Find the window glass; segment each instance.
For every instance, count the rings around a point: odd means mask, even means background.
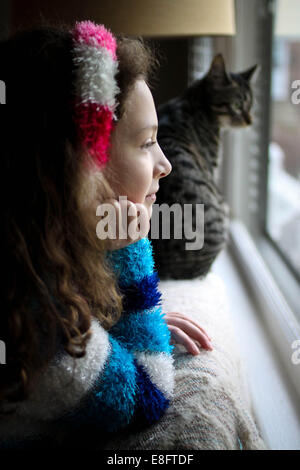
[[[276,17],[273,41],[271,100],[271,120],[269,154],[268,187],[267,223],[267,231],[295,273],[300,277],[300,20],[294,22],[290,19],[300,14],[300,7],[292,0],[277,1]]]

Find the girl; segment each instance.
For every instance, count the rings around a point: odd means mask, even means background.
[[[156,141],[157,119],[153,99],[147,82],[157,63],[144,41],[121,37],[117,40],[104,26],[85,21],[76,23],[72,28],[44,26],[21,32],[0,43],[1,80],[6,84],[5,120],[1,127],[3,181],[1,199],[3,206],[2,252],[5,272],[2,297],[4,305],[0,317],[0,335],[6,346],[6,364],[1,366],[0,395],[0,446],[7,448],[49,447],[66,441],[66,433],[80,431],[80,443],[83,429],[106,433],[115,432],[129,426],[149,425],[161,417],[172,399],[174,379],[171,339],[184,345],[191,354],[198,354],[196,343],[211,350],[208,334],[201,327],[183,314],[172,312],[162,315],[157,275],[154,269],[151,245],[147,237],[110,240],[96,237],[97,207],[109,200],[122,219],[128,208],[135,209],[130,219],[138,226],[137,209],[142,205],[149,219],[160,179],[170,174],[171,166]],[[120,195],[127,195],[126,203],[117,201]]]

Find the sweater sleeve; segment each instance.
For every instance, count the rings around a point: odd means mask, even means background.
[[[170,354],[173,348],[170,344],[170,333],[162,313],[161,302],[161,294],[158,288],[159,279],[154,267],[152,248],[151,242],[148,238],[144,238],[122,249],[113,251],[109,253],[109,261],[118,278],[119,287],[123,296],[123,312],[121,317],[117,323],[110,329],[110,333],[124,343],[129,350],[134,351],[142,351],[163,352]]]
[[[168,377],[154,376],[143,366],[143,362],[120,341],[111,334],[104,331],[97,321],[93,319],[93,336],[88,353],[91,361],[99,361],[99,350],[96,343],[102,342],[101,337],[106,337],[106,360],[96,368],[96,373],[92,376],[92,367],[80,372],[79,385],[84,373],[84,379],[90,374],[90,386],[77,406],[73,407],[66,415],[64,419],[79,427],[83,424],[92,424],[105,432],[113,432],[123,428],[130,424],[132,420],[137,418],[143,425],[151,424],[158,420],[164,413],[169,404],[172,393],[168,381]],[[159,369],[162,361],[157,353],[152,359],[154,368]]]
[[[108,334],[109,350],[108,362],[101,377],[94,388],[93,395],[84,411],[85,421],[88,416],[95,417],[101,411],[99,421],[105,430],[115,431],[129,424],[132,418],[137,417],[146,424],[152,424],[160,418],[168,406],[173,393],[174,383],[173,358],[171,354],[173,347],[170,343],[170,333],[161,311],[161,295],[158,289],[158,276],[154,269],[152,246],[147,237],[122,249],[113,251],[108,254],[109,260],[118,277],[119,286],[123,294],[123,313],[117,324],[110,329]]]
[[[31,434],[31,430],[40,423],[58,423],[70,425],[74,429],[89,425],[104,432],[115,432],[131,424],[133,420],[138,419],[139,424],[146,425],[154,423],[162,416],[169,405],[171,395],[166,392],[169,388],[166,376],[163,383],[153,380],[131,351],[102,327],[97,319],[93,319],[91,327],[92,335],[87,344],[85,357],[75,359],[64,352],[57,356],[44,372],[30,397],[19,404],[16,419],[26,423],[30,423],[22,433],[23,438]],[[160,368],[160,360],[157,356],[156,368]],[[12,437],[16,434],[12,428]]]
[[[148,374],[151,379],[164,393],[168,397],[172,396],[174,385],[174,376],[172,351],[174,347],[170,343],[171,336],[161,308],[161,294],[158,287],[159,281],[158,275],[154,268],[153,251],[151,242],[147,237],[124,248],[110,252],[110,260],[117,275],[120,289],[123,295],[123,313],[118,323],[110,329],[110,333],[125,345],[127,349],[133,353],[139,366]]]
[[[162,416],[167,408],[173,395],[174,374],[169,331],[161,313],[161,308],[157,303],[160,297],[156,284],[151,281],[151,277],[156,279],[153,269],[152,253],[149,241],[143,240],[115,253],[111,260],[120,274],[119,283],[125,294],[124,312],[116,326],[107,332],[94,317],[91,327],[92,334],[87,344],[85,357],[74,359],[63,351],[58,355],[45,372],[31,396],[19,407],[19,415],[27,419],[38,421],[55,421],[69,423],[73,427],[92,424],[104,432],[115,432],[129,425],[136,419],[145,425],[152,424]],[[153,292],[152,299],[144,292]],[[155,285],[154,291],[148,288]],[[134,298],[139,301],[134,305]]]

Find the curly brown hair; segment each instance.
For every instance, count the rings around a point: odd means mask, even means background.
[[[111,191],[101,172],[95,171],[88,174],[83,162],[90,158],[86,151],[79,146],[70,104],[74,96],[74,69],[71,53],[72,47],[71,26],[65,23],[55,26],[48,21],[28,29],[15,32],[10,38],[0,41],[0,77],[6,84],[7,103],[1,135],[2,184],[1,189],[2,215],[2,293],[3,307],[0,314],[0,336],[6,346],[6,365],[1,367],[0,396],[2,403],[23,400],[29,395],[40,374],[50,362],[59,346],[74,358],[83,356],[90,334],[91,315],[96,317],[107,330],[119,320],[122,310],[122,298],[113,275],[105,261],[105,242],[96,237],[96,208]],[[150,47],[140,38],[127,38],[123,36],[117,38],[117,54],[119,65],[117,80],[121,90],[118,98],[117,117],[122,117],[128,94],[137,79],[142,78],[148,81],[159,63]]]

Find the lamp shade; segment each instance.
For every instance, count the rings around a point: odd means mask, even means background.
[[[300,38],[300,4],[299,0],[278,0],[277,2],[275,20],[275,35],[280,36]]]
[[[235,34],[234,0],[113,0],[103,1],[96,2],[82,1],[82,13],[87,12],[95,21],[105,23],[115,34],[122,34],[130,36],[159,37],[197,36],[200,35],[231,35]]]
[[[41,18],[62,20],[72,23],[76,20],[90,20],[104,24],[116,34],[123,34],[127,36],[139,36],[156,38],[170,37],[210,35],[235,35],[235,21],[234,0],[72,0],[72,2],[57,0],[42,2],[38,0],[12,0],[12,27],[30,25]]]

